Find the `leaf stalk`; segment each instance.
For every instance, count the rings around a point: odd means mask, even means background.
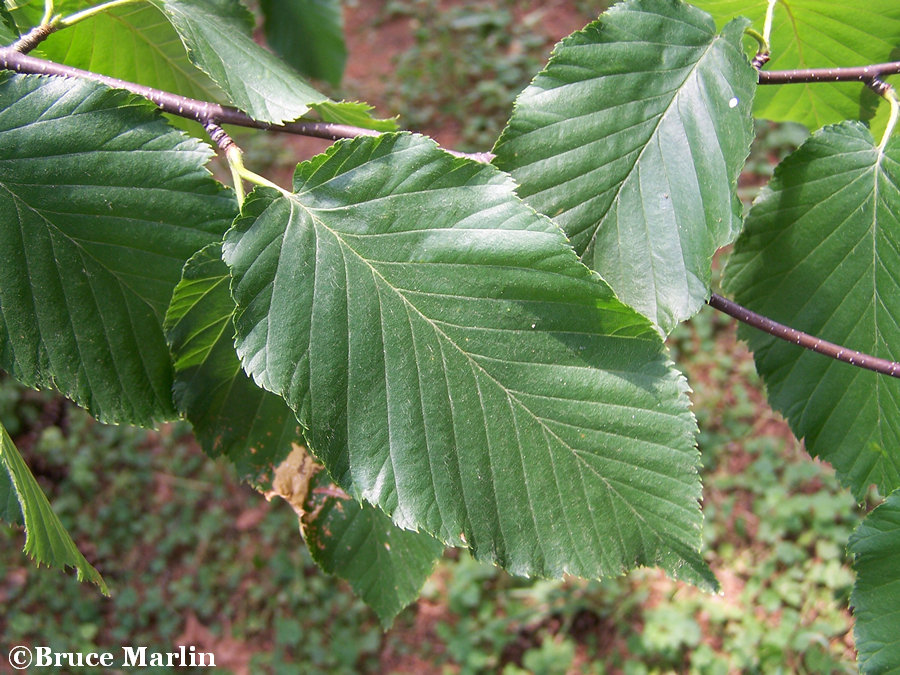
[[[751,65],[758,71],[764,65],[769,61],[771,55],[770,46],[764,35],[763,35],[749,27],[744,30],[745,34],[756,40],[759,46],[757,52],[751,61]]]
[[[40,22],[40,26],[49,25],[54,15],[54,4],[53,0],[45,0],[44,5],[44,13],[42,17]]]
[[[57,21],[58,26],[61,28],[69,27],[79,22],[90,18],[96,15],[117,7],[130,4],[134,4],[138,2],[143,2],[143,0],[111,0],[111,1],[82,10]]]
[[[895,89],[891,86],[887,86],[881,94],[890,103],[890,114],[888,122],[878,148],[879,153],[883,154],[887,144],[895,129],[900,113],[900,103]]]
[[[242,183],[242,179],[252,184],[271,188],[276,190],[286,197],[291,195],[290,191],[286,190],[262,176],[255,173],[246,168],[243,163],[243,153],[239,147],[235,144],[231,143],[225,152],[225,154],[235,182],[235,190],[238,196],[239,202],[242,206],[245,195]]]
[[[778,2],[778,0],[768,0],[762,36],[762,38],[766,46],[766,50],[768,53],[768,47],[771,41],[771,35],[774,13],[774,9]]]

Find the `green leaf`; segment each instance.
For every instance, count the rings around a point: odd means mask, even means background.
[[[193,66],[175,30],[160,10],[149,4],[137,4],[112,9],[51,34],[41,45],[42,54],[50,60],[197,99],[215,101],[224,99],[221,90],[202,72]],[[94,3],[65,3],[65,11],[73,12],[90,6]],[[41,3],[37,3],[33,11],[38,11],[37,21],[42,10]]]
[[[237,0],[198,0],[174,1],[156,0],[149,4],[130,5],[110,10],[54,33],[41,44],[42,55],[55,61],[202,100],[231,102],[261,119],[276,121],[298,117],[315,108],[325,121],[348,124],[381,131],[393,131],[398,127],[393,119],[378,119],[371,116],[372,107],[364,103],[332,101],[309,86],[298,74],[252,40],[253,18]],[[37,25],[43,13],[43,2],[35,0],[15,11],[23,26]],[[58,12],[71,14],[94,4],[80,0],[63,0],[55,4]]]
[[[385,132],[394,131],[398,129],[396,118],[381,119],[372,117],[373,106],[365,103],[343,101],[339,102],[327,101],[322,103],[312,104],[311,108],[318,112],[324,121],[332,123],[345,124]]]
[[[0,3],[0,45],[6,46],[12,44],[19,36],[15,21],[4,3]]]
[[[314,559],[325,571],[345,579],[387,626],[399,611],[414,599],[444,548],[431,536],[398,529],[385,513],[368,504],[360,504],[330,485],[330,479],[306,455],[298,422],[282,398],[257,387],[243,372],[233,346],[233,314],[235,307],[229,291],[229,270],[221,258],[221,244],[211,244],[193,256],[186,264],[166,318],[166,330],[175,358],[175,403],[191,422],[203,449],[212,456],[224,455],[235,464],[241,476],[266,489],[266,497],[279,494],[298,508],[306,539]],[[301,481],[302,496],[295,499],[292,492],[297,489],[298,459],[314,477],[312,490],[309,481]]]
[[[859,659],[860,673],[900,673],[900,613],[896,610],[900,604],[900,566],[896,563],[900,557],[900,492],[894,492],[877,508],[868,515],[850,538],[849,551],[854,557],[853,567],[858,577],[851,596],[855,622],[854,630]]]
[[[383,511],[352,499],[333,484],[325,470],[315,473],[307,498],[305,512],[301,520],[305,537],[312,557],[322,569],[349,581],[353,589],[376,613],[385,629],[389,628],[395,616],[418,596],[424,583],[432,572],[444,548],[439,541],[423,532],[414,532],[398,528]]]
[[[356,501],[335,485],[323,467],[315,462],[304,447],[296,445],[290,454],[274,471],[270,488],[263,493],[269,501],[275,496],[285,499],[299,515],[302,530],[313,559],[327,572],[348,580],[356,593],[377,613],[386,629],[398,612],[415,599],[444,549],[442,544],[428,534],[404,530],[396,526],[384,512],[369,504]]]
[[[148,101],[89,82],[33,76],[2,76],[0,84],[0,366],[31,387],[55,387],[104,421],[147,425],[176,415],[171,397],[172,363],[162,330],[163,317],[185,261],[199,248],[221,237],[236,209],[234,198],[213,180],[204,166],[212,153],[209,147],[167,127]]]
[[[746,226],[725,272],[725,287],[740,304],[782,323],[842,346],[891,360],[900,360],[900,289],[896,273],[900,264],[900,138],[894,137],[882,154],[862,124],[850,121],[819,131],[778,167],[771,185],[762,193],[748,215]],[[900,381],[836,361],[743,326],[741,332],[754,352],[757,368],[766,382],[770,404],[784,414],[796,435],[805,439],[807,451],[833,464],[840,479],[860,498],[873,481],[885,495],[900,485]]]
[[[32,27],[38,24],[43,13],[43,0],[6,0],[0,4],[3,8],[1,14],[5,23],[19,35],[23,35]],[[66,5],[77,0],[60,0],[59,5]]]
[[[510,171],[520,186],[517,194],[537,210],[553,218],[566,232],[583,261],[602,275],[620,298],[652,319],[665,333],[696,312],[708,296],[712,253],[738,235],[741,207],[735,195],[736,182],[752,139],[751,105],[757,76],[740,49],[744,21],[733,22],[718,36],[712,18],[689,5],[669,0],[631,0],[617,5],[593,23],[558,44],[547,66],[518,97],[511,120],[495,147],[497,167]]]
[[[105,582],[97,570],[86,561],[53,511],[46,497],[16,448],[4,427],[0,424],[0,474],[8,475],[9,481],[0,480],[0,486],[7,482],[11,483],[16,495],[26,530],[25,552],[39,565],[44,564],[62,569],[72,567],[76,569],[79,581],[86,580],[97,585],[105,596],[110,594]],[[5,510],[8,515],[11,511],[8,505]],[[0,487],[0,497],[4,488]]]
[[[303,442],[299,423],[283,399],[258,387],[244,374],[234,349],[234,330],[232,318],[235,306],[229,291],[230,273],[221,258],[221,245],[217,243],[208,246],[193,256],[184,267],[182,278],[175,288],[164,326],[175,361],[174,399],[177,408],[193,425],[197,439],[206,453],[213,457],[224,455],[235,464],[241,476],[256,483],[261,472],[282,461],[290,451],[293,444]]]
[[[342,78],[347,56],[347,50],[344,41],[342,12],[340,0],[262,0],[260,4],[265,20],[265,30],[268,43],[286,62],[307,76],[327,81],[334,85],[339,85]]]
[[[835,2],[831,0],[779,0],[775,8],[770,42],[772,57],[765,70],[860,66],[896,60],[900,43],[900,4],[894,0],[872,0],[862,3]],[[760,87],[753,110],[757,116],[777,121],[797,121],[812,129],[849,119],[872,120],[880,98],[861,83],[817,83]],[[758,32],[763,29],[768,0],[697,0],[693,3],[711,12],[720,24],[735,16],[742,15],[750,18]],[[870,125],[880,133],[887,118],[888,105],[879,108],[879,120]]]
[[[279,123],[296,119],[308,112],[311,104],[326,101],[327,97],[314,89],[297,73],[254,41],[251,34],[253,23],[252,16],[238,0],[151,0],[165,13],[187,48],[190,60],[222,88],[231,103],[258,120]]]
[[[659,565],[680,578],[712,586],[715,582],[699,555],[701,521],[694,420],[688,409],[685,380],[668,363],[659,336],[646,320],[616,299],[607,285],[579,263],[560,230],[516,199],[510,179],[490,166],[452,157],[423,137],[400,134],[342,142],[297,168],[293,196],[258,188],[248,198],[224,245],[224,257],[232,271],[237,350],[245,369],[262,386],[285,397],[307,430],[308,443],[343,489],[385,509],[402,528],[426,530],[450,545],[462,545],[518,574],[602,576],[640,565]]]
[[[16,525],[24,525],[24,521],[16,492],[15,487],[9,474],[5,471],[0,471],[0,520]]]

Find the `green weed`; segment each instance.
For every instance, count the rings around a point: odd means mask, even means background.
[[[249,666],[252,672],[350,673],[375,671],[382,632],[373,614],[344,585],[320,573],[305,551],[294,512],[283,504],[267,505],[257,493],[238,483],[229,465],[209,460],[190,439],[186,425],[169,425],[156,432],[101,425],[73,406],[44,393],[29,392],[4,379],[0,381],[0,419],[16,431],[15,438],[58,514],[87,558],[102,572],[113,594],[110,599],[56,570],[36,569],[23,555],[24,536],[19,528],[0,526],[0,596],[3,600],[0,628],[5,644],[46,645],[60,652],[111,651],[119,655],[121,645],[146,645],[151,650],[168,651],[181,641],[218,654],[218,672],[230,672],[225,654],[235,654],[231,667]]]

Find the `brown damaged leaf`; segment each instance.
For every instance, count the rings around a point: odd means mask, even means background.
[[[320,523],[316,522],[329,499],[339,500],[333,507],[340,512],[344,512],[340,502],[352,499],[346,492],[329,480],[317,481],[308,497],[306,513],[301,518],[301,525],[304,529],[304,536],[307,536],[306,528],[316,525],[322,528],[322,536],[331,537],[332,533],[326,522]],[[320,546],[325,545],[320,542]]]
[[[323,466],[319,464],[311,457],[306,448],[296,443],[292,443],[292,451],[275,469],[270,490],[261,490],[267,501],[271,501],[275,496],[281,497],[290,504],[298,516],[302,520],[306,512],[304,508],[312,479]]]
[[[443,550],[442,543],[423,532],[406,531],[396,526],[388,515],[373,505],[357,501],[336,485],[324,467],[313,459],[305,447],[294,443],[290,455],[274,469],[269,489],[256,487],[270,501],[276,495],[288,502],[299,517],[300,529],[313,560],[326,572],[347,580],[359,596],[377,613],[386,629],[399,611],[417,597],[425,580],[432,571]]]

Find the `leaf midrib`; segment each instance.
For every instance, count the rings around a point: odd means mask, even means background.
[[[460,346],[435,323],[408,300],[401,290],[393,286],[367,259],[354,249],[340,236],[340,232],[331,228],[316,215],[316,209],[307,206],[294,196],[290,197],[291,202],[298,205],[307,215],[313,224],[327,231],[338,243],[341,248],[349,252],[366,267],[410,309],[465,358],[472,368],[477,369],[505,395],[507,399],[513,402],[531,418],[545,434],[550,436],[558,442],[560,446],[569,451],[582,469],[578,475],[592,474],[603,483],[609,494],[615,496],[618,501],[626,506],[631,512],[650,532],[660,543],[666,540],[646,519],[617,489],[612,486],[609,479],[601,474],[581,457],[578,450],[570,445],[544,423],[544,420],[535,413],[480,364],[477,360]],[[549,456],[554,456],[549,444],[545,445]],[[521,461],[527,460],[521,454],[521,446],[518,446]],[[645,493],[651,499],[658,499],[656,495]],[[630,485],[634,489],[640,489]]]
[[[669,103],[659,115],[651,133],[647,136],[647,140],[640,149],[631,165],[630,169],[615,191],[613,202],[618,203],[621,191],[629,181],[651,143],[658,136],[661,125],[673,109],[688,81],[695,76],[703,62],[722,38],[721,34],[717,34],[687,73]],[[609,213],[608,209],[593,229],[591,239],[592,243]],[[658,285],[654,281],[654,286]]]

